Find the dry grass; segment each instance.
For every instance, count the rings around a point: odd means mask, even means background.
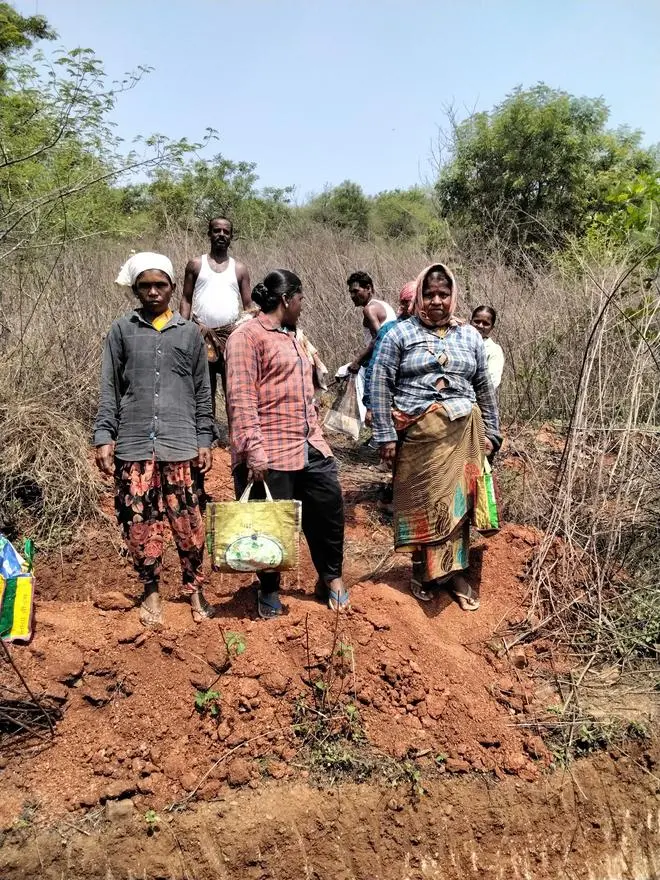
[[[534,572],[535,598],[551,615],[572,600],[576,570],[588,572],[588,608],[600,607],[620,565],[644,559],[644,547],[657,535],[657,399],[660,386],[656,362],[658,312],[647,305],[633,321],[626,311],[648,297],[635,273],[626,275],[629,257],[590,258],[579,254],[563,267],[517,275],[502,261],[455,252],[437,255],[456,269],[461,288],[460,311],[466,318],[474,306],[485,301],[499,309],[496,335],[506,354],[507,366],[500,402],[502,419],[522,464],[509,507],[520,518],[547,527],[547,536]],[[33,529],[46,542],[54,543],[95,511],[98,487],[86,448],[96,405],[102,339],[113,318],[133,304],[112,282],[129,249],[121,243],[97,243],[92,247],[72,246],[58,255],[0,266],[0,434],[4,451],[0,459],[0,528]],[[255,282],[276,266],[292,269],[303,278],[305,294],[303,325],[331,369],[351,359],[363,341],[359,317],[347,294],[345,280],[350,271],[363,268],[373,275],[379,294],[395,304],[399,288],[430,261],[420,246],[360,242],[318,227],[292,237],[283,230],[266,242],[235,241],[235,255],[246,262]],[[558,462],[540,459],[529,425],[552,420],[564,426],[571,422],[560,478],[553,494],[548,478]],[[160,249],[173,259],[181,283],[186,260],[206,249],[206,238],[180,235],[132,243],[133,249]],[[558,558],[557,536],[565,542]]]
[[[55,546],[65,542],[79,523],[95,514],[99,496],[99,484],[89,461],[89,440],[84,425],[71,420],[68,415],[49,407],[38,399],[31,402],[22,399],[0,408],[0,424],[2,432],[2,458],[0,464],[0,528],[12,537],[37,532],[42,545]]]
[[[582,675],[593,665],[614,659],[624,664],[632,658],[655,657],[660,650],[660,605],[657,592],[658,541],[660,537],[660,333],[660,298],[650,294],[626,261],[598,274],[589,266],[584,273],[592,289],[596,314],[582,357],[564,448],[558,464],[543,540],[532,571],[535,611],[570,650],[587,659]]]

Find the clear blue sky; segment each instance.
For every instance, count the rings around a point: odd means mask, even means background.
[[[230,159],[256,161],[261,185],[295,185],[298,199],[348,178],[359,182],[368,193],[420,183],[432,177],[431,148],[443,119],[443,105],[452,103],[462,112],[490,108],[518,84],[531,85],[540,80],[578,95],[603,96],[611,109],[611,124],[644,129],[646,143],[660,142],[660,0],[382,0],[93,0],[14,0],[20,13],[45,15],[58,32],[61,46],[94,48],[114,78],[142,63],[155,69],[134,91],[122,97],[116,115],[119,133],[126,139],[155,132],[197,140],[208,125],[220,131],[220,139],[213,149]]]

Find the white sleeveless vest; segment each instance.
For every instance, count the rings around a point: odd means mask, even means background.
[[[233,257],[229,257],[227,268],[221,272],[214,271],[209,264],[208,257],[205,253],[201,259],[201,268],[194,289],[192,301],[192,312],[195,319],[200,323],[212,328],[218,328],[226,326],[235,322],[241,314],[242,308],[239,285],[236,273],[236,263]]]

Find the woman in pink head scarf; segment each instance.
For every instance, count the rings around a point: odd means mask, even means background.
[[[411,592],[421,601],[431,601],[438,587],[450,588],[463,610],[476,610],[479,605],[477,586],[468,578],[470,517],[475,479],[482,472],[484,457],[501,445],[497,404],[487,369],[483,340],[474,328],[456,319],[457,285],[453,275],[446,265],[437,263],[427,267],[417,278],[411,318],[394,326],[383,339],[372,373],[371,394],[374,439],[380,446],[382,460],[394,466],[394,526],[396,550],[412,554]]]

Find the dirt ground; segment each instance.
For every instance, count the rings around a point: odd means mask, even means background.
[[[266,782],[256,790],[249,788],[221,793],[216,800],[179,813],[155,813],[150,825],[128,800],[118,802],[129,807],[105,820],[103,809],[92,810],[82,818],[71,816],[43,830],[27,825],[5,834],[0,851],[0,875],[5,880],[136,880],[230,880],[463,880],[467,877],[492,880],[647,880],[660,877],[660,782],[656,773],[660,756],[657,747],[631,754],[603,755],[576,763],[570,772],[557,772],[533,784],[510,778],[499,782],[486,775],[454,777],[432,783],[419,798],[404,789],[348,784],[318,790],[300,782]]]
[[[538,724],[559,700],[551,681],[561,663],[545,641],[506,653],[500,635],[527,615],[524,568],[539,535],[514,525],[473,549],[473,572],[482,592],[479,612],[465,614],[446,594],[424,607],[408,593],[409,559],[391,553],[391,528],[375,509],[375,493],[382,476],[368,456],[348,453],[339,456],[347,509],[346,576],[354,609],[339,619],[313,598],[314,572],[305,549],[300,573],[284,580],[285,617],[271,622],[257,620],[252,577],[209,574],[207,597],[218,605],[219,617],[196,627],[186,604],[177,600],[178,564],[171,546],[166,554],[166,627],[146,634],[137,620],[138,585],[122,553],[108,495],[104,504],[108,519],[56,558],[38,558],[36,628],[30,646],[13,646],[13,659],[34,690],[62,708],[52,745],[0,753],[0,828],[5,829],[0,877],[93,877],[434,877],[565,876],[551,873],[525,873],[574,850],[567,830],[603,841],[602,853],[623,830],[599,794],[599,765],[592,763],[582,784],[546,774],[553,758],[540,737]],[[327,706],[349,707],[357,759],[322,747],[322,775],[312,761],[320,740],[301,733],[301,708],[316,719],[315,680],[331,684]],[[656,775],[604,757],[607,773],[631,786],[635,773],[644,795],[631,800],[644,815],[644,838],[657,833]],[[207,489],[216,501],[232,498],[228,456],[220,449]],[[592,797],[598,797],[596,825],[568,819],[570,800],[583,802],[588,817]],[[217,693],[212,712],[195,709],[195,694],[210,688]],[[229,657],[224,643],[234,633],[245,650]],[[556,836],[544,834],[540,817],[557,817]],[[361,786],[347,782],[367,766]],[[516,871],[511,850],[514,833],[519,854]],[[624,789],[614,811],[627,802]]]

